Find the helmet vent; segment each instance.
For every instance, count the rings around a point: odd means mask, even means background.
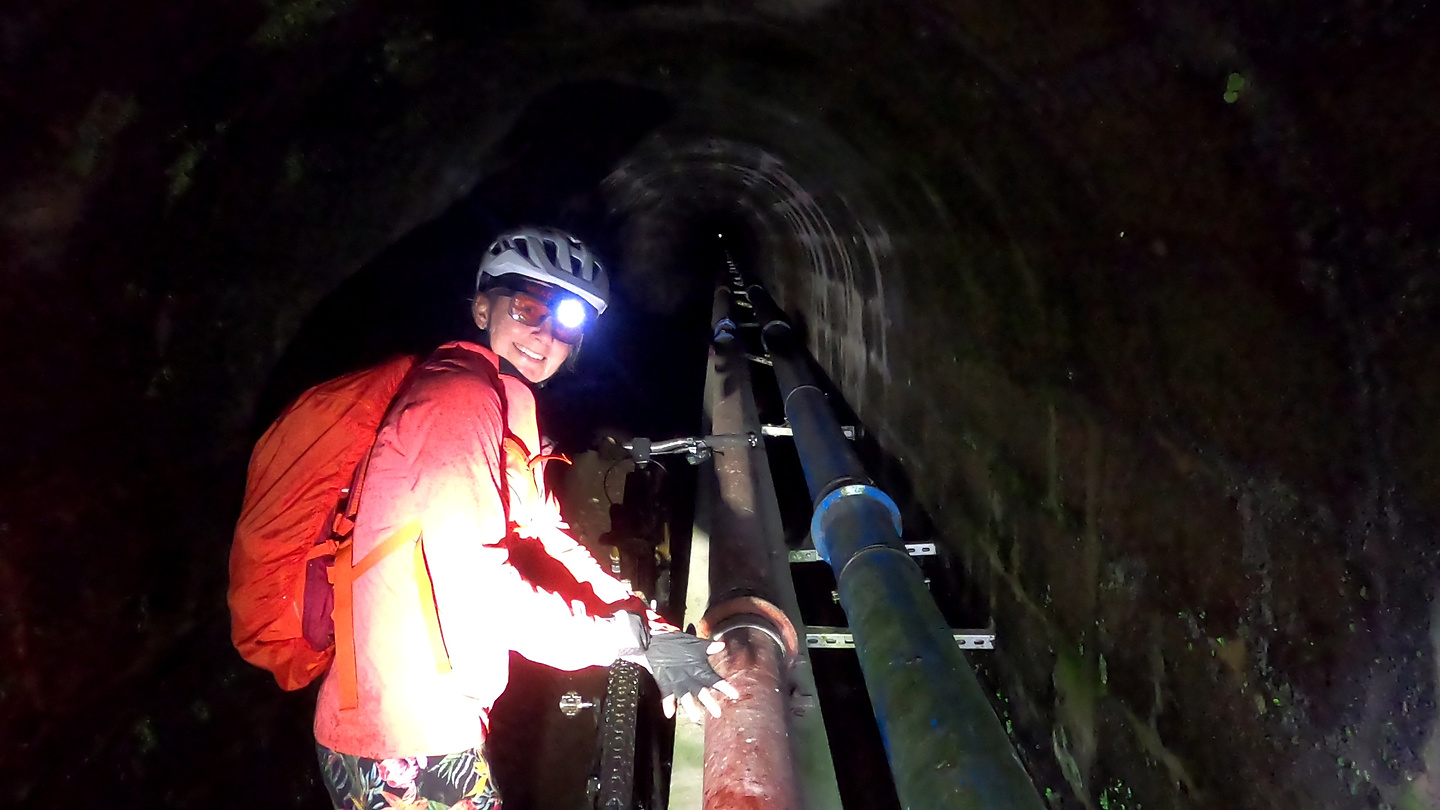
[[[552,239],[544,239],[543,244],[545,252],[551,266],[559,266],[560,262],[558,256],[558,246]]]

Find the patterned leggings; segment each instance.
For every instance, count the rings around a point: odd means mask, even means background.
[[[376,760],[338,753],[316,743],[322,776],[336,810],[390,810],[397,807],[406,810],[501,810],[500,797],[483,751],[475,749],[444,755]]]

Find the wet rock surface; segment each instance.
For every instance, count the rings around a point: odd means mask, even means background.
[[[661,437],[696,429],[708,293],[698,248],[713,230],[803,326],[816,357],[873,441],[873,460],[920,530],[934,537],[995,619],[1000,649],[976,661],[1051,807],[1425,808],[1440,804],[1433,593],[1437,582],[1437,291],[1436,12],[1418,1],[1284,10],[1214,2],[991,5],[905,2],[474,3],[274,0],[179,7],[75,1],[0,10],[0,242],[5,501],[0,518],[0,782],[19,806],[318,806],[305,695],[281,695],[228,650],[224,565],[251,441],[302,387],[380,356],[460,335],[476,257],[500,226],[553,221],[595,241],[616,269],[617,312],[586,345],[579,371],[544,394],[557,439],[581,449],[599,426]]]

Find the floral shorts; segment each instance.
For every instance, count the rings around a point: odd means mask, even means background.
[[[339,753],[317,744],[320,768],[334,807],[340,810],[501,810],[500,796],[483,751],[476,749],[445,755],[376,760]]]

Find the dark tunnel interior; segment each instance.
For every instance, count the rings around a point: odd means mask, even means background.
[[[728,260],[766,286],[800,331],[872,474],[901,505],[908,537],[939,545],[925,572],[948,620],[995,629],[995,651],[966,653],[1044,803],[1055,810],[1440,808],[1440,710],[1437,706],[1440,460],[1440,10],[1424,0],[1255,4],[1216,0],[977,3],[960,0],[504,0],[218,0],[209,4],[21,2],[0,8],[0,384],[0,753],[0,793],[17,807],[325,807],[310,730],[315,690],[284,693],[230,647],[225,568],[252,445],[276,415],[306,387],[386,358],[476,336],[468,314],[479,258],[497,232],[528,223],[566,228],[595,248],[614,275],[612,308],[585,338],[576,367],[539,391],[542,426],[577,463],[555,479],[568,519],[588,544],[609,530],[617,440],[699,433],[714,279]],[[583,806],[596,720],[555,711],[560,693],[605,691],[603,670],[562,673],[516,658],[494,731],[508,808]],[[855,660],[829,650],[815,664],[847,807],[899,807]],[[768,441],[791,546],[804,542],[810,507],[792,448]],[[823,576],[803,585],[815,623],[844,623]],[[672,526],[685,526],[693,471],[670,475]]]

